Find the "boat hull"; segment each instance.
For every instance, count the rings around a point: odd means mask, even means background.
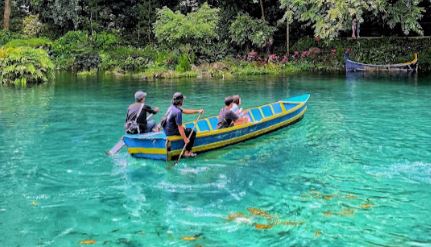
[[[249,109],[249,117],[253,120],[249,123],[224,129],[215,129],[215,123],[213,118],[201,120],[196,126],[197,134],[192,152],[203,152],[233,144],[257,137],[295,123],[302,119],[307,109],[308,94],[299,96],[274,103],[255,108]],[[184,144],[182,138],[178,136],[173,136],[167,137],[163,132],[140,135],[125,135],[124,140],[128,148],[128,152],[135,157],[142,158],[165,160],[172,160],[180,154]],[[185,127],[193,127],[193,123],[187,123]],[[209,127],[207,131],[206,126]]]
[[[346,53],[345,58],[345,66],[346,72],[366,72],[383,71],[406,72],[412,72],[412,71],[416,72],[418,69],[418,63],[417,54],[415,54],[415,56],[413,60],[409,62],[397,64],[378,65],[372,64],[368,64],[357,62],[350,60],[348,55]]]

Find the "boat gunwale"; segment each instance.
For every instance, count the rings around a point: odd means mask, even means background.
[[[211,150],[220,148],[258,137],[267,133],[272,132],[298,121],[303,117],[307,109],[307,105],[303,104],[303,109],[299,113],[294,116],[279,123],[269,126],[265,128],[248,133],[244,135],[208,144],[193,147],[192,151],[197,152],[205,152]],[[176,148],[175,150],[171,150],[167,152],[167,160],[171,160],[174,157],[180,154],[181,150]],[[302,108],[298,108],[296,111],[300,110]],[[260,122],[257,124],[261,124],[264,122]],[[291,112],[285,115],[293,113]]]
[[[370,64],[354,61],[349,58],[348,53],[345,59],[346,70],[367,70],[364,68],[352,68],[348,69],[347,66],[347,62],[357,65],[366,66],[373,68],[382,68],[393,67],[393,69],[404,70],[413,70],[415,69],[405,68],[401,68],[403,67],[412,65],[416,65],[418,62],[418,54],[416,53],[414,53],[414,59],[410,61],[402,63],[392,64]]]
[[[202,137],[206,137],[223,133],[226,133],[249,127],[275,119],[286,115],[296,111],[306,104],[310,96],[309,94],[303,94],[308,96],[305,100],[296,102],[294,101],[288,101],[281,100],[271,103],[269,103],[254,107],[247,109],[248,112],[252,109],[259,109],[263,106],[267,105],[271,105],[275,103],[280,103],[297,104],[296,106],[288,110],[285,109],[284,104],[282,107],[282,112],[273,115],[269,117],[263,117],[260,121],[245,123],[246,124],[237,125],[232,127],[219,129],[208,131],[197,132],[196,138]],[[171,141],[182,140],[182,136],[167,136],[166,140]],[[211,116],[204,119],[208,119],[215,116]],[[184,124],[185,125],[193,122],[189,122]]]

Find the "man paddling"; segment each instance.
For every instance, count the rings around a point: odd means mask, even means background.
[[[137,91],[135,94],[135,98],[136,102],[128,107],[126,119],[125,129],[128,134],[138,134],[150,132],[152,131],[156,124],[153,118],[147,121],[147,113],[151,114],[155,114],[159,111],[159,107],[152,108],[148,105],[145,104],[146,93],[142,91]]]
[[[165,123],[161,123],[167,136],[172,136],[179,135],[183,138],[185,145],[186,143],[184,155],[186,157],[193,157],[197,155],[191,151],[194,143],[194,140],[196,136],[196,132],[189,128],[185,129],[182,125],[182,114],[194,114],[199,113],[201,114],[205,111],[202,109],[197,110],[191,109],[182,109],[181,107],[183,104],[185,98],[181,92],[176,92],[173,96],[172,100],[172,104],[167,110]]]

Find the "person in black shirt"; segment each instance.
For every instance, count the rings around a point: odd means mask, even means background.
[[[126,123],[125,127],[128,134],[137,134],[151,132],[153,128],[157,125],[153,119],[147,121],[147,113],[151,114],[155,114],[159,111],[159,107],[152,108],[145,104],[145,98],[147,94],[142,91],[137,91],[135,94],[135,98],[136,102],[130,105],[128,108],[126,119]]]
[[[163,127],[166,135],[171,136],[180,135],[183,139],[186,145],[184,155],[186,157],[193,157],[197,155],[191,151],[192,149],[196,135],[196,131],[195,131],[190,128],[184,128],[182,124],[183,124],[182,119],[182,114],[194,114],[198,113],[203,114],[204,110],[202,109],[197,110],[193,109],[182,109],[183,104],[185,98],[182,93],[177,92],[173,95],[172,104],[168,109],[166,116],[166,123]]]

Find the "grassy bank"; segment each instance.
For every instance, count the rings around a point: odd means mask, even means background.
[[[21,77],[25,77],[26,83],[39,83],[45,81],[50,75],[44,76],[45,73],[52,74],[52,67],[64,71],[73,71],[79,76],[90,76],[99,72],[103,72],[119,76],[131,75],[141,79],[190,77],[191,78],[231,78],[236,76],[253,75],[275,75],[313,71],[344,71],[343,55],[346,50],[350,50],[352,59],[366,63],[383,64],[404,62],[411,60],[414,52],[419,52],[419,65],[420,71],[431,71],[431,39],[382,38],[351,40],[341,39],[326,42],[308,38],[303,38],[296,42],[292,47],[290,56],[252,52],[245,54],[227,54],[223,56],[212,56],[196,54],[190,46],[184,46],[172,49],[150,45],[139,47],[125,45],[116,34],[104,32],[92,34],[81,31],[70,31],[55,41],[47,38],[36,38],[8,32],[0,31],[0,67],[9,74],[0,78],[4,84],[15,84],[22,83]],[[31,53],[32,59],[28,58]]]

